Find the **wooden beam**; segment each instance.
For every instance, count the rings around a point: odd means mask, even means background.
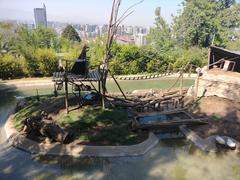
[[[68,79],[67,75],[68,67],[68,63],[66,60],[65,74],[64,75],[65,89],[65,104],[66,112],[68,115],[69,111],[68,96]]]
[[[111,76],[117,85],[120,91],[124,97],[126,99],[127,99],[124,93],[116,79],[111,73],[110,70],[108,70]]]

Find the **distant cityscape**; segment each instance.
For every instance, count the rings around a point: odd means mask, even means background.
[[[49,27],[54,29],[59,36],[60,36],[64,29],[68,24],[71,24],[75,29],[78,33],[82,40],[87,41],[93,40],[97,37],[103,36],[107,32],[108,28],[107,24],[100,25],[92,24],[82,24],[59,22],[48,21],[47,18],[47,9],[45,5],[44,3],[42,8],[34,8],[34,23],[32,22],[27,22],[15,20],[9,20],[7,21],[17,25],[22,25],[29,29],[33,29],[40,26]],[[134,44],[138,46],[141,46],[146,45],[146,37],[149,32],[149,28],[138,26],[130,26],[122,25],[118,27],[116,35],[116,42],[120,44]]]

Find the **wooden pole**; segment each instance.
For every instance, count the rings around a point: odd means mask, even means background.
[[[200,71],[197,72],[197,77],[195,87],[195,91],[194,98],[197,99],[198,95],[199,79],[200,75]]]
[[[190,65],[189,71],[189,75],[187,76],[191,77],[192,71],[192,65]]]
[[[38,90],[39,89],[36,89],[37,97],[36,95],[37,101],[40,101]]]
[[[68,82],[67,75],[68,67],[68,63],[66,60],[65,74],[64,74],[65,88],[65,102],[66,112],[68,115],[69,111],[68,98]]]
[[[180,87],[180,94],[182,97],[183,93],[183,71],[181,74]]]
[[[102,104],[102,108],[105,109],[105,94],[106,90],[105,83],[103,76],[104,72],[101,72],[101,81],[102,91],[101,96]]]
[[[101,93],[101,75],[100,66],[98,66],[98,72],[100,76],[100,79],[98,81],[98,91],[100,95]]]
[[[98,90],[100,97],[100,105],[101,103],[103,108],[103,106],[102,102],[103,102],[102,98],[103,98],[101,90],[101,89],[102,75],[100,67],[100,64],[98,67],[98,72],[100,76],[100,79],[98,81]]]
[[[215,62],[211,62],[211,57],[212,59],[211,54],[212,54],[211,51],[211,46],[208,51],[208,69],[207,67],[208,71],[210,68],[210,64],[214,63]]]

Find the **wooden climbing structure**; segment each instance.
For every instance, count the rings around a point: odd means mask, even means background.
[[[52,80],[54,83],[54,92],[56,96],[58,94],[56,93],[64,88],[65,92],[65,103],[67,114],[69,111],[69,105],[68,101],[69,93],[69,85],[70,87],[71,85],[73,94],[79,99],[79,104],[81,107],[83,100],[81,96],[81,92],[86,91],[94,91],[100,97],[101,101],[102,104],[106,104],[104,102],[106,97],[105,96],[101,87],[103,87],[103,72],[101,68],[101,65],[93,67],[89,67],[88,62],[86,57],[86,53],[88,48],[86,45],[83,48],[81,53],[78,59],[74,60],[64,60],[65,68],[61,67],[62,71],[56,72],[53,73],[53,77]],[[122,94],[125,99],[126,99],[126,97],[123,91],[115,78],[111,73],[109,69],[108,71],[111,76]],[[74,93],[77,92],[79,93]]]
[[[77,90],[78,94],[73,93],[79,98],[79,104],[81,105],[82,98],[81,97],[81,92],[84,91],[94,91],[100,95],[101,93],[101,78],[102,80],[100,66],[94,69],[90,69],[86,57],[87,46],[84,46],[82,51],[78,59],[76,60],[64,60],[65,62],[65,67],[64,71],[54,72],[52,81],[54,82],[54,90],[55,94],[64,87],[65,93],[65,103],[67,114],[69,111],[68,97],[69,92],[68,88],[69,85],[72,86],[73,92]],[[96,82],[98,86],[97,89],[92,82]],[[71,67],[70,64],[74,64]]]

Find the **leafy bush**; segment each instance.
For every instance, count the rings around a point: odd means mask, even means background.
[[[0,56],[0,78],[4,79],[11,78],[23,77],[24,75],[24,63],[25,59],[20,57],[16,57],[10,54],[5,54]]]
[[[173,67],[174,69],[178,69],[185,65],[190,61],[194,66],[201,67],[205,65],[206,65],[207,61],[207,50],[206,48],[202,48],[192,47],[193,48],[186,49],[182,49],[179,53],[179,55],[175,62],[173,63]]]
[[[37,49],[35,54],[37,61],[39,65],[39,69],[41,74],[44,76],[51,76],[53,72],[57,70],[58,66],[58,62],[56,54],[52,49]]]

